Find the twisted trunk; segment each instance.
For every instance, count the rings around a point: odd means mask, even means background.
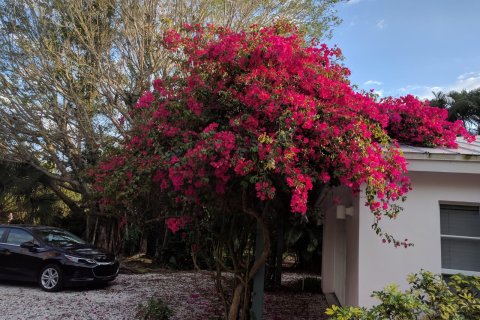
[[[271,243],[270,236],[267,225],[264,220],[264,218],[269,209],[269,203],[266,204],[262,213],[258,214],[254,209],[246,207],[246,190],[243,190],[243,203],[242,207],[244,213],[254,218],[262,232],[264,237],[264,243],[263,250],[259,256],[254,262],[252,267],[248,270],[244,281],[239,282],[235,288],[228,314],[228,320],[244,319],[248,319],[249,315],[245,312],[239,313],[240,309],[247,310],[247,308],[241,308],[242,297],[245,297],[246,290],[248,289],[248,283],[254,278],[256,274],[265,264],[270,253]],[[243,301],[243,304],[251,303],[246,298],[250,298],[250,293]]]

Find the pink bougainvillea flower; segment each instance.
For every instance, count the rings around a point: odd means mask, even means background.
[[[101,164],[94,173],[98,190],[105,193],[110,203],[127,201],[139,196],[138,187],[150,188],[152,184],[184,208],[203,207],[209,199],[241,195],[240,186],[248,191],[249,200],[265,202],[280,196],[288,197],[291,212],[305,215],[309,208],[311,195],[318,186],[346,186],[355,192],[366,186],[366,205],[372,210],[376,222],[384,215],[394,218],[399,211],[396,200],[403,199],[411,187],[406,175],[407,165],[397,143],[422,145],[456,147],[456,136],[462,135],[469,141],[474,139],[459,122],[448,122],[446,111],[432,107],[410,95],[376,101],[369,94],[354,91],[348,78],[350,71],[340,61],[341,49],[310,45],[293,25],[279,23],[270,27],[238,32],[224,28],[194,26],[181,32],[166,31],[163,41],[164,47],[182,60],[173,73],[153,82],[153,91],[145,92],[131,111],[131,130],[120,155],[115,155]],[[184,228],[188,222],[179,217],[166,219],[167,227],[174,233]]]

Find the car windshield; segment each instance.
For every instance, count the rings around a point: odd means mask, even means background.
[[[38,236],[45,242],[50,245],[64,247],[69,246],[82,245],[87,243],[80,238],[69,232],[64,230],[52,229],[41,229],[35,231]]]

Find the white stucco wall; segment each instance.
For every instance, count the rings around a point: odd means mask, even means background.
[[[322,290],[326,293],[335,293],[339,301],[343,305],[356,305],[358,302],[358,249],[359,245],[358,236],[358,202],[358,197],[353,195],[348,188],[343,187],[334,189],[325,202],[325,212],[323,240],[322,263]],[[333,197],[337,197],[342,205],[348,207],[353,206],[354,210],[353,217],[346,216],[344,220],[336,219],[336,205],[333,201]]]
[[[467,205],[480,205],[480,142],[470,144],[460,140],[458,149],[439,148],[435,149],[406,146],[401,147],[408,162],[408,168],[413,187],[406,202],[402,203],[404,210],[395,221],[383,219],[381,228],[401,240],[406,238],[416,246],[407,248],[395,248],[391,245],[384,244],[371,228],[373,220],[371,212],[365,205],[364,191],[358,196],[354,196],[345,188],[338,188],[333,191],[332,196],[338,196],[342,205],[354,207],[354,215],[343,220],[336,219],[336,205],[330,200],[325,203],[325,209],[322,272],[322,287],[325,293],[336,293],[340,298],[342,305],[358,305],[368,307],[378,302],[370,296],[373,291],[380,290],[390,283],[397,283],[403,290],[408,287],[406,276],[424,269],[441,274],[440,203]],[[346,249],[342,247],[346,239]],[[344,283],[345,288],[339,288]]]
[[[403,288],[407,287],[406,276],[411,273],[417,272],[421,269],[429,270],[437,273],[441,273],[440,222],[439,202],[448,202],[470,204],[480,204],[480,174],[464,173],[424,172],[412,171],[412,169],[421,168],[412,163],[409,175],[412,181],[413,189],[408,195],[407,201],[403,203],[404,210],[395,221],[383,221],[382,229],[402,240],[407,237],[416,246],[407,248],[396,248],[381,243],[381,239],[371,230],[372,216],[368,208],[362,205],[364,201],[362,194],[359,201],[358,238],[359,243],[358,252],[358,300],[353,297],[346,303],[352,305],[356,304],[367,307],[377,303],[370,295],[372,291],[379,290],[389,283],[397,283]],[[426,162],[422,162],[422,171],[434,166],[425,166]],[[353,283],[347,286],[353,287]]]

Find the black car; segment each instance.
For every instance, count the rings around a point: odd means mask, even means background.
[[[65,285],[100,282],[105,283],[116,278],[119,268],[119,264],[114,255],[89,244],[73,234],[62,229],[52,227],[20,225],[0,225],[0,279],[38,282],[39,286],[46,291],[58,291]]]

